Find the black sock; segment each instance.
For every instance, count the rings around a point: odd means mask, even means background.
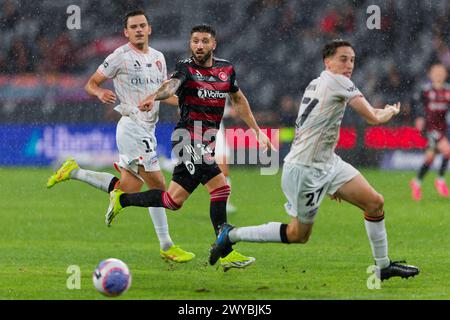
[[[443,158],[441,166],[438,173],[439,178],[443,178],[447,170],[448,162],[449,162],[449,158]]]
[[[227,220],[226,205],[227,201],[211,201],[210,204],[210,218],[217,238],[217,236],[219,232],[219,229],[220,225],[227,222]],[[233,250],[231,246],[225,250],[222,254],[222,258],[226,256]]]
[[[289,244],[289,242],[287,236],[287,226],[289,225],[285,224],[281,224],[280,229],[280,236],[282,243],[284,243]]]
[[[116,185],[119,180],[117,177],[113,177],[108,187],[108,193],[109,193],[116,188]]]
[[[227,222],[226,205],[226,201],[211,201],[210,206],[210,217],[216,236],[218,235],[220,225]]]
[[[162,198],[163,190],[158,190],[154,189],[143,192],[137,193],[131,193],[129,194],[125,193],[120,196],[120,203],[123,208],[130,206],[147,207],[164,207]]]
[[[419,181],[422,181],[424,177],[429,170],[430,166],[430,164],[426,163],[424,163],[420,169],[417,177]]]

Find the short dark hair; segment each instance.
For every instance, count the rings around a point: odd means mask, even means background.
[[[202,24],[200,25],[194,26],[191,30],[191,35],[195,32],[202,32],[211,34],[212,37],[214,37],[216,36],[216,32],[212,26],[207,24]]]
[[[124,19],[124,28],[127,28],[128,18],[131,17],[140,15],[144,15],[148,22],[149,19],[148,18],[144,10],[140,9],[136,9],[127,13]]]
[[[346,41],[342,39],[335,39],[325,45],[322,51],[323,60],[328,57],[330,57],[334,55],[339,47],[350,47],[353,49],[354,49],[350,42]]]

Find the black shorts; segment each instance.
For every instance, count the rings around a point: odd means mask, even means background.
[[[172,180],[180,185],[190,193],[194,191],[200,183],[204,185],[213,178],[221,173],[221,170],[215,162],[212,164],[208,164],[204,163],[200,164],[187,164],[190,166],[189,171],[185,163],[181,163],[176,166],[173,171]]]
[[[180,185],[190,193],[194,191],[200,183],[204,185],[213,178],[221,173],[221,171],[214,159],[214,151],[208,148],[206,144],[200,144],[201,148],[190,146],[183,146],[179,143],[178,154],[176,151],[175,154],[179,159],[178,163],[174,169],[172,177],[172,180]],[[174,144],[175,147],[178,144]]]

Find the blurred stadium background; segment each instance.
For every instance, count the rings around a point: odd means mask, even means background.
[[[218,33],[218,49],[215,54],[235,64],[241,88],[248,97],[257,119],[262,127],[279,129],[281,158],[286,153],[293,135],[293,128],[301,95],[307,83],[322,71],[321,48],[327,40],[341,37],[351,41],[356,49],[357,59],[353,80],[374,106],[381,107],[386,103],[401,101],[403,112],[386,127],[369,127],[349,108],[344,118],[337,152],[357,165],[395,169],[414,169],[420,166],[425,141],[413,127],[414,113],[413,95],[426,80],[426,69],[432,62],[441,62],[450,68],[450,3],[446,0],[347,1],[277,0],[212,1],[204,0],[107,1],[67,0],[56,1],[0,0],[0,138],[0,166],[46,166],[69,155],[90,163],[94,156],[98,165],[109,165],[116,159],[115,138],[115,124],[120,116],[110,107],[105,107],[95,98],[88,96],[83,88],[88,78],[109,53],[124,43],[122,17],[130,9],[145,8],[153,28],[150,45],[165,53],[169,74],[178,60],[187,56],[189,30],[194,24],[205,22],[215,26]],[[173,108],[162,108],[157,134],[161,154],[170,155],[169,136],[178,114]],[[366,25],[368,6],[376,4],[381,8],[381,29],[369,30]],[[66,11],[70,4],[81,8],[81,29],[68,30],[66,24],[69,15]],[[230,116],[225,122],[229,128],[246,127],[243,123]]]

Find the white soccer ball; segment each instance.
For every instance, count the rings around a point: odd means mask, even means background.
[[[94,271],[93,276],[93,282],[96,289],[101,293],[107,296],[112,297],[118,296],[126,292],[129,288],[131,284],[131,274],[127,265],[123,261],[113,258],[102,260]]]

